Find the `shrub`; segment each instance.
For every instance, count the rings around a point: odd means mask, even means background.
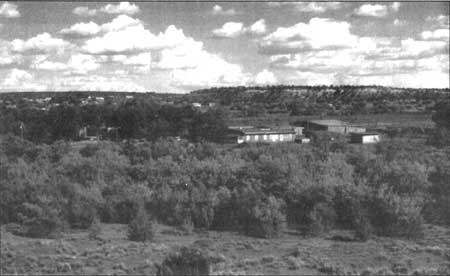
[[[308,216],[310,221],[308,228],[309,232],[315,234],[320,234],[328,231],[334,227],[336,220],[336,214],[333,208],[328,204],[324,202],[316,204]]]
[[[134,219],[129,223],[128,228],[128,238],[133,241],[140,241],[145,242],[143,241],[153,240],[155,232],[154,227],[154,223],[147,212],[143,207],[140,207]]]
[[[157,271],[157,275],[161,276],[180,275],[209,275],[211,268],[211,263],[208,257],[199,250],[195,248],[189,247],[182,247],[179,251],[171,254],[167,257],[164,260],[161,264],[156,265]]]
[[[435,171],[432,172],[429,177],[429,181],[431,182],[431,186],[428,191],[433,199],[429,205],[427,209],[427,218],[432,221],[449,225],[450,223],[450,164],[438,166]]]
[[[61,218],[56,210],[50,206],[40,206],[36,204],[27,203],[23,203],[19,217],[20,221],[23,226],[23,230],[22,234],[25,236],[35,238],[49,238],[53,237],[65,228],[65,223]]]
[[[285,228],[286,219],[281,209],[282,209],[283,202],[279,200],[272,196],[270,196],[267,200],[258,202],[250,211],[246,214],[244,209],[244,215],[241,219],[242,231],[247,235],[265,238],[271,238],[279,236]]]
[[[92,223],[90,227],[89,228],[89,239],[93,240],[98,239],[101,233],[101,228],[100,221],[97,216],[95,218]]]
[[[368,207],[370,220],[376,234],[387,236],[393,236],[409,238],[414,238],[419,237],[423,234],[422,229],[423,218],[422,217],[423,199],[416,197],[399,196],[386,189],[382,188],[371,196],[368,203]]]

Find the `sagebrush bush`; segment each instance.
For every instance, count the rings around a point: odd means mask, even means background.
[[[336,220],[336,214],[332,206],[323,202],[319,202],[321,203],[316,204],[312,210],[309,215],[309,221],[308,230],[310,234],[320,234],[326,232],[330,230],[335,226]]]
[[[410,197],[397,195],[386,189],[381,189],[373,194],[368,203],[368,207],[371,224],[374,228],[375,233],[379,235],[386,236],[412,238],[416,238],[423,235],[422,229],[423,217],[422,219],[423,199],[418,197]]]
[[[249,210],[248,214],[241,219],[242,232],[248,235],[253,236],[264,238],[272,238],[281,235],[285,227],[286,219],[282,209],[283,202],[279,200],[272,196],[271,196],[266,200],[264,200],[258,203]]]
[[[162,263],[156,265],[157,271],[157,275],[162,276],[167,276],[190,275],[201,276],[209,275],[211,270],[211,262],[209,258],[203,253],[198,249],[191,247],[182,247],[180,250],[167,256]]]
[[[22,231],[22,235],[34,238],[51,238],[58,234],[66,228],[66,224],[65,223],[58,212],[50,206],[41,205],[41,206],[34,204],[28,203],[24,203],[19,214],[19,218],[23,227]]]
[[[134,218],[128,225],[128,238],[133,241],[149,241],[153,239],[155,234],[155,227],[154,222],[150,216],[145,209],[142,207],[140,207]]]
[[[99,239],[100,236],[102,231],[101,230],[101,226],[100,221],[97,216],[95,218],[89,228],[89,239],[96,240],[94,239]]]

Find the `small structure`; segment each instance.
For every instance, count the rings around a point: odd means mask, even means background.
[[[201,108],[202,106],[202,104],[197,102],[193,102],[195,103],[192,103],[192,106],[196,108]]]
[[[303,136],[298,136],[297,138],[296,136],[295,142],[302,144],[310,143],[311,139],[307,137]]]
[[[344,134],[353,133],[363,133],[367,130],[363,127],[351,125],[343,121],[332,119],[325,120],[314,120],[306,121],[302,122],[302,126],[304,127],[306,131],[310,132],[311,131],[325,131]]]
[[[227,137],[227,141],[232,142],[237,142],[238,144],[245,143],[269,143],[290,142],[294,142],[296,137],[296,131],[292,128],[268,128],[240,127],[229,127],[229,133]]]
[[[351,143],[365,144],[374,143],[378,143],[380,140],[380,134],[372,132],[368,132],[364,133],[350,133],[350,139]]]

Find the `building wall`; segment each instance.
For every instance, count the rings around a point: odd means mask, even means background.
[[[375,134],[373,135],[353,136],[351,138],[351,142],[354,143],[360,143],[365,144],[374,143],[378,143],[380,140],[380,135]]]
[[[362,136],[362,142],[363,144],[370,143],[378,143],[380,140],[380,136],[378,135],[368,135],[366,136]]]
[[[240,137],[238,137],[237,142],[240,143],[246,142],[247,143],[254,143],[263,142],[267,143],[284,142],[291,142],[295,140],[295,134],[248,134]]]

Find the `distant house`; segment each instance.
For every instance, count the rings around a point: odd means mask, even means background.
[[[351,143],[365,144],[374,143],[378,143],[380,140],[380,134],[371,132],[368,132],[364,133],[350,133],[350,139]]]
[[[269,143],[290,142],[294,142],[296,137],[296,131],[292,128],[270,128],[238,127],[231,127],[228,134],[227,139],[230,142],[235,142],[239,144],[244,143]]]
[[[302,122],[302,126],[304,127],[306,131],[325,131],[344,134],[355,133],[363,133],[367,130],[363,127],[351,125],[343,121],[332,119],[328,119],[324,120],[314,120],[306,121]]]
[[[202,106],[202,104],[197,102],[193,102],[195,103],[192,103],[192,106],[197,108],[201,108]]]
[[[118,140],[119,135],[118,134],[118,128],[116,127],[108,127],[104,126],[100,127],[90,126],[85,126],[79,129],[79,138],[82,140]]]

